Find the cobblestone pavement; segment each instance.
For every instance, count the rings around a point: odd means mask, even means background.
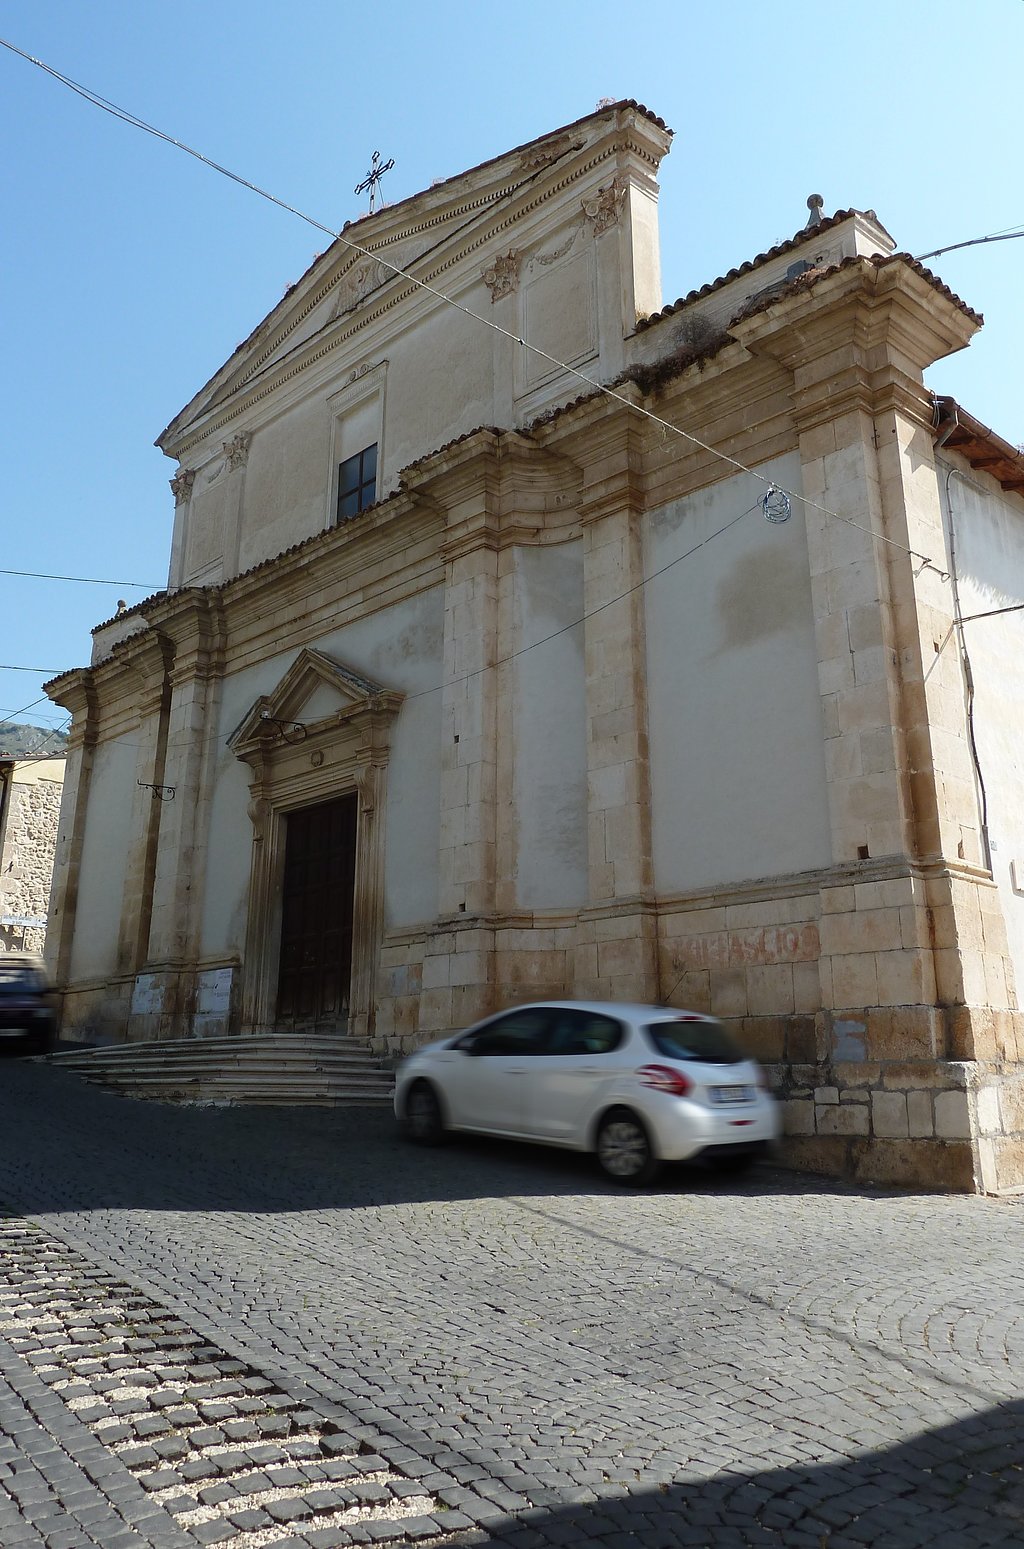
[[[571,1544],[831,1549],[1024,1545],[1024,1204],[859,1191],[766,1168],[740,1184],[680,1170],[651,1192],[620,1192],[600,1181],[587,1158],[471,1140],[423,1153],[396,1140],[389,1114],[368,1110],[182,1109],[115,1098],[54,1069],[6,1060],[0,1071],[0,1544],[6,1549],[232,1544],[233,1549],[326,1549],[353,1543],[540,1546]]]

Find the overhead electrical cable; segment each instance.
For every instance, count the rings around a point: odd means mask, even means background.
[[[23,714],[48,700],[48,696],[44,695],[36,700],[16,710],[9,712],[0,712],[4,717],[4,721],[11,722],[18,716]]]
[[[42,667],[6,664],[0,664],[0,671],[15,671],[41,674],[49,676],[53,676],[66,670],[67,669],[40,668]]]
[[[67,76],[1,37],[0,45],[35,66],[98,108],[170,145],[324,233],[355,252],[379,264],[385,270],[475,320],[633,412],[764,484],[769,494],[777,492],[829,517],[858,528],[874,539],[895,547],[943,576],[947,575],[932,559],[797,492],[783,489],[767,476],[640,405],[625,394],[602,383],[537,346],[385,258],[342,232],[338,232],[160,129]]]
[[[1024,237],[1024,228],[1008,228],[1002,232],[966,240],[935,249],[917,256],[916,261],[920,262],[932,258],[954,251],[984,244],[1016,239]]]
[[[495,661],[454,678],[446,680],[427,689],[413,690],[405,695],[406,701],[429,696],[503,666],[586,623],[589,619],[631,596],[717,538],[721,536],[762,505],[760,499],[681,554],[670,560],[630,587],[590,609],[569,623],[535,641],[520,647]],[[169,740],[168,748],[189,745],[191,740],[185,736]],[[201,745],[205,746],[223,740],[218,732],[202,739]],[[118,738],[114,741],[120,746],[138,748],[141,744]]]
[[[0,575],[5,575],[26,578],[34,578],[65,582],[118,586],[143,590],[151,593],[161,589],[157,585],[150,583],[140,583],[124,580],[75,576],[0,568]]]
[[[571,622],[493,662],[448,680],[430,689],[415,691],[406,695],[406,700],[416,699],[471,680],[491,670],[508,664],[527,653],[577,628],[599,613],[625,600],[726,532],[761,505],[760,499],[751,506],[671,560],[641,579],[632,586],[590,609]]]

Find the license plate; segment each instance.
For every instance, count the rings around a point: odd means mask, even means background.
[[[754,1088],[748,1085],[735,1085],[731,1086],[718,1086],[711,1089],[712,1100],[721,1104],[732,1104],[752,1101],[755,1095]]]

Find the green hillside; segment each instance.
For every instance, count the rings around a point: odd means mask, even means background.
[[[66,734],[23,723],[0,720],[0,757],[9,758],[36,757],[49,754],[59,754],[65,752],[68,738]]]

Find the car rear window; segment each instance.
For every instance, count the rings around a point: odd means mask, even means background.
[[[645,1033],[656,1050],[667,1058],[725,1064],[737,1063],[745,1059],[746,1055],[725,1028],[718,1021],[680,1019],[662,1021],[645,1026]]]

